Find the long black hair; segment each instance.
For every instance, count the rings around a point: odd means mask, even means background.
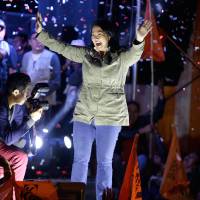
[[[111,64],[111,63],[113,60],[111,53],[115,53],[119,54],[120,50],[118,37],[117,30],[113,23],[112,22],[105,19],[102,19],[95,21],[92,26],[92,28],[95,26],[99,26],[104,32],[110,36],[110,39],[108,43],[109,50],[110,51],[106,53],[104,57],[104,62],[107,64]],[[86,55],[86,57],[90,63],[100,67],[102,66],[102,58],[100,54],[94,50],[94,44],[92,43]]]
[[[104,32],[110,36],[110,41],[109,39],[108,45],[109,47],[111,52],[116,52],[118,51],[120,47],[119,48],[119,43],[117,29],[114,23],[112,23],[112,22],[105,19],[100,19],[96,21],[95,21],[92,26],[92,28],[95,26],[99,26]]]

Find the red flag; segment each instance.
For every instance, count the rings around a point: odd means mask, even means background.
[[[137,134],[134,139],[134,140],[131,152],[126,170],[122,186],[120,192],[119,196],[119,200],[142,200],[141,183],[139,168],[138,164],[137,153],[137,146],[139,135]]]
[[[163,197],[168,200],[188,200],[190,199],[189,194],[189,183],[180,154],[181,153],[180,151],[179,142],[177,137],[175,128],[173,128],[173,135],[172,140],[169,151],[164,173],[163,178],[160,189],[160,192]]]
[[[151,32],[153,35],[153,42],[152,53],[151,50],[151,34],[148,34],[145,39],[145,44],[144,51],[142,57],[144,59],[150,58],[152,55],[153,60],[159,62],[161,62],[165,60],[165,57],[163,48],[160,37],[157,27],[155,17],[152,11],[151,11],[150,1],[151,0],[146,0],[146,4],[145,19],[151,20],[152,22],[152,32]],[[150,15],[150,10],[151,12],[151,14]]]

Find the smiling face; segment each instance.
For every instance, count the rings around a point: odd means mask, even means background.
[[[110,37],[107,33],[103,31],[101,27],[97,26],[93,26],[92,31],[92,35],[91,39],[94,45],[94,49],[98,52],[104,52],[108,51],[108,43],[110,39]]]

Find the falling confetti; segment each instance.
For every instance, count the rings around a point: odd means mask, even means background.
[[[42,3],[39,7],[39,3],[43,0],[25,0],[21,1],[13,0],[5,0],[1,3],[1,9],[7,11],[12,11],[21,13],[21,18],[25,17],[26,13],[34,15],[38,10],[38,5],[40,10],[42,5],[46,5],[42,7],[43,15],[43,26],[47,27],[51,25],[53,31],[57,32],[56,35],[60,36],[61,28],[62,28],[71,23],[71,17],[77,17],[73,24],[75,26],[74,30],[78,33],[79,37],[89,37],[90,32],[89,28],[90,28],[91,21],[86,14],[86,9],[88,15],[92,16],[95,20],[98,16],[102,17],[106,17],[113,20],[115,25],[119,31],[119,37],[122,45],[126,46],[131,31],[130,30],[131,21],[131,12],[135,13],[136,11],[137,5],[125,0],[113,1],[113,6],[111,10],[109,1],[101,0],[97,2],[99,8],[91,7],[87,7],[89,1],[87,0],[66,0],[49,1],[49,3]],[[186,51],[189,43],[189,38],[191,34],[193,22],[195,18],[195,0],[186,1],[176,0],[160,0],[162,1],[152,0],[151,2],[153,11],[156,18],[157,25],[162,28],[164,32]],[[174,59],[170,52],[174,52],[174,47],[170,46],[163,33],[160,37],[164,43],[164,52],[169,56],[169,60],[167,60],[167,69],[173,75],[175,68],[170,69],[170,66],[175,65],[179,74],[181,71],[180,69],[184,63],[178,51],[176,53],[176,58]],[[62,11],[65,6],[72,7],[64,12]],[[139,17],[139,21],[143,22],[143,13]],[[21,30],[18,28],[12,32],[12,36],[15,32]],[[145,4],[142,4],[143,12],[145,9]],[[198,51],[200,47],[195,47],[194,50]],[[141,69],[146,66],[140,65]],[[30,19],[34,22],[35,18]],[[63,12],[58,12],[59,9]],[[100,8],[100,11],[96,10]],[[73,8],[76,9],[74,12]]]

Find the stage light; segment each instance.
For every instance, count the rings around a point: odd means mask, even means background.
[[[48,133],[49,132],[48,128],[44,128],[41,130],[45,133]]]
[[[42,175],[43,173],[43,171],[42,170],[38,170],[34,173],[36,173],[36,175]]]
[[[36,143],[36,148],[39,149],[41,148],[43,144],[43,140],[38,136],[36,136],[36,140],[35,145]]]
[[[164,12],[163,11],[163,8],[161,4],[162,3],[156,3],[155,6],[156,10],[160,13]]]
[[[66,148],[70,149],[72,147],[72,143],[70,138],[67,136],[65,136],[64,139],[64,143],[66,147]]]

